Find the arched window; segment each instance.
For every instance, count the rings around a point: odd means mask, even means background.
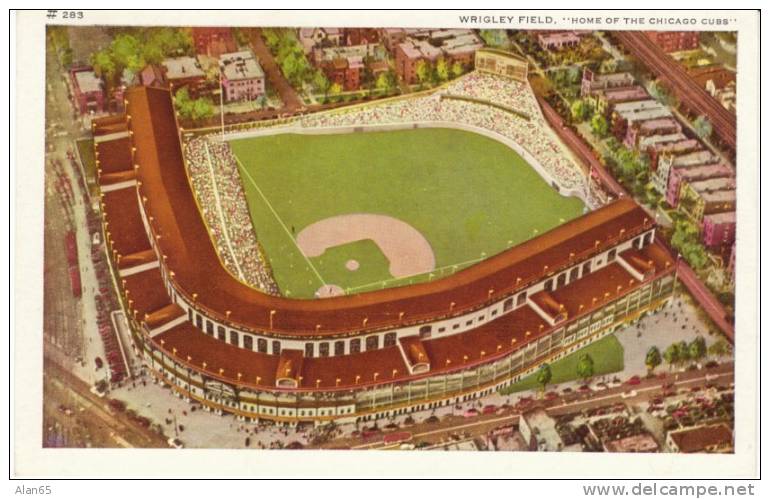
[[[504,306],[503,311],[506,312],[512,309],[513,307],[513,298],[509,298],[504,302]]]
[[[335,356],[339,356],[344,355],[345,348],[345,344],[344,341],[336,341],[334,345],[334,354]]]
[[[230,344],[238,346],[239,342],[238,333],[235,331],[231,330],[230,333]]]
[[[258,338],[257,341],[257,348],[258,352],[265,353],[267,353],[267,340],[263,338]]]
[[[322,357],[328,357],[329,355],[329,343],[327,342],[323,342],[319,344],[319,356]]]
[[[379,348],[379,340],[378,336],[374,335],[373,335],[366,338],[366,351],[368,351],[375,350]]]
[[[353,354],[360,353],[361,349],[361,343],[359,338],[355,338],[355,339],[350,340],[349,349],[350,353]]]
[[[305,357],[310,358],[314,357],[314,344],[310,342],[309,342],[305,344]]]
[[[244,335],[243,338],[243,348],[247,349],[248,350],[253,350],[253,339],[252,337],[248,335]]]
[[[281,351],[281,345],[280,341],[276,340],[275,339],[272,343],[272,351],[273,355],[280,355]]]

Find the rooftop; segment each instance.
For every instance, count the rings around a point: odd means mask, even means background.
[[[733,445],[733,433],[726,423],[717,423],[719,424],[709,425],[669,432],[669,436],[674,442],[682,453],[693,453],[732,449]]]
[[[725,224],[736,223],[736,212],[732,211],[728,212],[718,213],[706,215],[704,218],[704,222],[708,221],[708,222],[716,225]]]
[[[220,57],[220,68],[226,80],[233,81],[264,77],[264,71],[250,50],[232,53],[222,54]]]
[[[100,78],[91,70],[82,70],[74,73],[78,88],[84,93],[97,92],[101,92],[102,87]]]
[[[165,59],[162,64],[166,69],[166,76],[168,80],[191,78],[204,76],[204,72],[196,58],[188,56]]]

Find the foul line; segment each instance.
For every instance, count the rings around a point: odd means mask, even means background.
[[[225,220],[221,207],[221,202],[218,191],[218,187],[213,166],[211,160],[208,144],[204,143],[212,186],[216,202],[216,207],[223,230],[222,231],[228,248],[239,276],[243,280],[245,280],[244,274],[240,266],[239,257],[236,255],[229,236],[229,225]]]
[[[488,257],[482,257],[453,264],[451,264],[436,268],[430,271],[417,273],[401,277],[396,277],[379,281],[372,282],[357,286],[346,288],[346,292],[354,291],[378,285],[382,286],[388,283],[396,282],[435,273],[441,272],[443,277],[443,271],[450,268],[457,268],[482,261]]]
[[[298,245],[295,239],[264,194],[259,187],[249,172],[241,162],[238,157],[234,155],[235,159],[239,166],[246,175],[251,183],[258,192],[286,233],[289,238],[294,244],[299,252],[320,281],[323,286],[327,286],[327,284],[320,274]]]

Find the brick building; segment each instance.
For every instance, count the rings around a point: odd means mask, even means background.
[[[448,64],[459,63],[466,67],[472,66],[476,51],[484,47],[482,41],[472,30],[460,29],[426,30],[405,30],[401,32],[391,28],[391,45],[398,38],[398,34],[405,35],[400,43],[395,43],[393,50],[396,73],[402,81],[408,84],[412,84],[418,81],[416,69],[421,61],[432,64],[436,62],[440,57],[444,57]]]
[[[80,114],[83,115],[93,112],[102,112],[107,110],[107,100],[103,86],[102,80],[96,75],[91,67],[75,67],[70,70],[70,82],[73,94],[74,102]]]
[[[222,77],[222,85],[226,101],[230,102],[246,100],[255,100],[265,94],[265,73],[251,51],[238,52],[223,54],[220,58],[220,69]]]
[[[193,40],[193,44],[196,54],[202,54],[217,58],[226,53],[230,53],[236,51],[237,45],[233,36],[232,29],[228,27],[192,27],[191,32]]]
[[[733,211],[729,212],[719,213],[704,216],[703,221],[702,234],[702,238],[704,245],[710,248],[732,245],[735,240],[736,226],[736,213]]]
[[[693,50],[699,48],[699,32],[695,31],[645,31],[644,34],[664,51],[668,53],[689,50]]]

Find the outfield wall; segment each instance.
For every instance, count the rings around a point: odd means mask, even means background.
[[[478,134],[497,141],[509,147],[522,157],[542,178],[560,194],[564,196],[573,196],[582,200],[584,204],[590,208],[594,208],[584,184],[577,188],[565,188],[551,175],[533,155],[517,142],[501,134],[484,128],[462,123],[443,121],[422,121],[415,122],[376,124],[308,128],[294,125],[286,127],[278,127],[229,133],[225,136],[227,140],[233,140],[283,134],[325,135],[368,132],[392,131],[412,129],[441,128],[456,129]],[[212,139],[219,140],[220,135],[212,135]]]

